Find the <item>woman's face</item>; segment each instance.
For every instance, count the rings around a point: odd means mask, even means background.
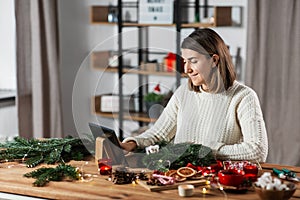
[[[184,61],[184,72],[188,75],[192,82],[194,86],[201,86],[201,84],[204,90],[208,88],[206,84],[207,83],[207,79],[214,63],[212,58],[208,58],[204,55],[192,50],[188,49],[183,49],[181,50],[182,54],[182,57]]]

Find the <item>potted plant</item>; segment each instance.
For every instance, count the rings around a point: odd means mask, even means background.
[[[144,96],[144,101],[150,103],[161,103],[164,98],[164,95],[163,94],[159,94],[154,92],[152,92],[148,93],[148,94]]]
[[[165,95],[163,94],[161,94],[159,85],[158,83],[154,89],[154,91],[147,94],[143,97],[145,103],[147,112],[151,118],[157,118],[161,113],[163,109],[162,103],[164,99]]]

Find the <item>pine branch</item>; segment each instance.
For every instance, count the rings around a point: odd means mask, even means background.
[[[26,163],[27,167],[34,167],[42,163],[51,164],[68,162],[71,160],[82,160],[86,156],[91,154],[86,148],[84,142],[91,143],[91,141],[86,140],[84,141],[79,138],[68,137],[64,138],[57,138],[41,140],[35,139],[27,139],[19,137],[15,137],[13,141],[9,141],[3,144],[0,144],[0,148],[2,148],[0,151],[0,161],[11,161],[19,159],[26,159]]]
[[[190,163],[196,166],[208,166],[215,161],[214,157],[210,148],[199,144],[180,143],[178,144],[170,144],[161,148],[158,153],[148,154],[150,155],[145,155],[142,161],[147,168],[156,170],[165,171],[169,169],[177,169],[181,167],[185,166]]]
[[[80,177],[79,172],[76,168],[70,165],[61,164],[54,168],[41,168],[28,173],[24,174],[25,177],[30,178],[34,178],[37,180],[32,184],[35,186],[40,187],[44,186],[51,181],[61,181],[64,179],[68,178],[72,180],[79,180]]]

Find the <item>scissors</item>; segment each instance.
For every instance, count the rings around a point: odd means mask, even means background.
[[[280,179],[287,179],[285,180],[300,182],[300,177],[297,176],[295,172],[292,171],[285,168],[284,168],[281,170],[274,168],[273,169],[273,173],[277,175]]]

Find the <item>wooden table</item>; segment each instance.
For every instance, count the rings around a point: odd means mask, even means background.
[[[117,185],[107,180],[107,176],[103,176],[99,175],[95,162],[90,162],[86,165],[85,161],[72,161],[70,164],[74,166],[80,167],[84,166],[82,171],[94,175],[93,180],[88,182],[82,181],[66,182],[50,182],[46,187],[34,187],[32,184],[34,179],[23,177],[23,174],[32,171],[37,168],[27,168],[22,165],[7,163],[0,163],[0,191],[1,192],[51,199],[126,199],[130,200],[141,199],[174,199],[185,199],[178,195],[177,189],[155,192],[148,191],[139,185],[130,184],[124,185]],[[211,192],[211,193],[204,196],[201,192],[200,186],[195,188],[195,194],[187,199],[224,199],[224,194],[217,190]],[[234,199],[238,200],[245,199],[259,199],[257,195],[252,189],[243,194],[226,193],[228,199]],[[300,176],[300,167],[296,167],[268,164],[262,164],[263,170],[268,171],[275,167],[280,169],[284,167],[297,172]],[[297,185],[297,190],[292,199],[300,199],[300,188],[298,183]]]

